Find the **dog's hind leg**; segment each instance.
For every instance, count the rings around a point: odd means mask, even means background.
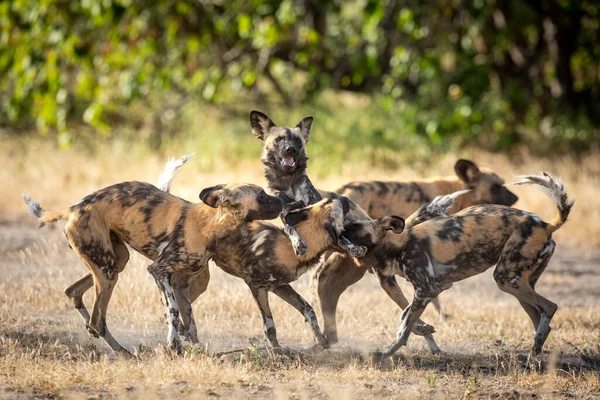
[[[288,284],[273,289],[273,292],[282,299],[291,305],[296,309],[304,316],[306,321],[310,323],[313,334],[317,343],[321,348],[326,349],[330,347],[327,340],[321,331],[319,327],[317,318],[313,308]]]
[[[190,299],[189,282],[191,280],[186,274],[174,273],[171,280],[176,302],[181,313],[182,324],[180,326],[182,329],[178,332],[185,336],[191,343],[198,343],[198,336],[193,314],[192,303]]]
[[[377,277],[381,286],[391,299],[403,310],[408,307],[409,303],[397,283],[395,276],[386,276],[374,269],[375,274]],[[432,334],[435,330],[433,326],[427,324],[420,320],[418,320],[415,325],[412,332],[417,335],[424,336],[431,354],[437,354],[441,352],[435,341]]]
[[[92,273],[96,296],[92,312],[87,325],[88,331],[92,336],[101,337],[117,354],[132,355],[118,343],[107,329],[106,324],[106,311],[115,285],[118,279],[118,274],[124,267],[127,261],[123,256],[123,249],[127,251],[125,247],[120,248],[117,243],[116,252],[114,246],[110,232],[99,229],[102,225],[92,220],[81,227],[77,220],[68,222],[65,228],[65,233],[73,249],[83,260]],[[89,278],[86,276],[67,289],[68,294],[74,294],[74,299],[85,292],[84,288],[89,284]],[[82,233],[94,230],[94,236],[88,236]],[[87,309],[82,315],[85,320]]]
[[[90,273],[85,276],[74,283],[65,289],[64,293],[73,303],[76,309],[81,316],[87,326],[89,323],[90,315],[83,301],[83,297],[84,293],[88,290],[94,285],[93,278],[92,274]]]
[[[268,299],[268,292],[265,288],[261,288],[249,286],[253,296],[260,311],[263,321],[263,327],[265,336],[273,348],[280,347],[277,339],[276,330]]]
[[[324,333],[330,345],[338,342],[336,319],[336,311],[339,299],[341,295],[347,288],[360,280],[368,270],[365,267],[356,265],[352,259],[346,255],[338,253],[334,253],[325,260],[323,265],[319,268],[319,272],[317,278],[317,291],[324,323]]]
[[[546,268],[554,250],[554,241],[547,242],[534,260],[526,258],[523,253],[534,253],[531,249],[523,248],[528,245],[519,246],[522,241],[521,235],[517,230],[507,242],[494,272],[494,278],[499,288],[517,298],[531,319],[536,329],[532,351],[536,355],[540,353],[545,342],[551,330],[550,322],[558,308],[556,304],[535,292],[534,287],[542,272]],[[513,260],[519,260],[516,264]]]

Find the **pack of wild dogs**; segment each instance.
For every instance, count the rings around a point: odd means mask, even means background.
[[[83,319],[90,335],[102,338],[118,354],[131,355],[110,333],[106,326],[107,309],[114,288],[129,259],[128,246],[153,261],[148,268],[164,298],[168,323],[168,348],[181,353],[181,335],[193,344],[199,342],[191,305],[206,289],[210,278],[208,265],[209,259],[228,273],[244,280],[249,287],[262,316],[265,338],[272,347],[279,347],[273,316],[269,306],[268,293],[272,292],[299,311],[310,325],[318,348],[326,349],[337,342],[336,309],[340,295],[369,271],[375,275],[384,291],[403,310],[396,338],[390,346],[373,354],[377,358],[389,357],[406,343],[411,333],[424,337],[431,352],[438,353],[439,349],[433,337],[434,328],[419,319],[430,301],[439,309],[436,297],[456,282],[481,273],[495,265],[493,276],[500,290],[515,296],[531,320],[535,330],[531,354],[539,354],[548,336],[557,305],[535,291],[536,284],[556,249],[551,235],[565,223],[573,203],[561,181],[547,174],[520,176],[516,184],[537,184],[554,202],[559,212],[552,222],[545,222],[537,215],[511,207],[519,199],[506,186],[502,177],[467,160],[458,160],[454,168],[456,175],[419,181],[372,182],[351,182],[330,193],[316,189],[308,178],[306,148],[313,119],[307,116],[292,128],[276,126],[264,113],[254,111],[249,115],[252,134],[264,143],[262,158],[269,193],[254,184],[221,184],[203,189],[199,195],[201,202],[193,203],[169,194],[172,178],[189,157],[169,161],[156,186],[141,182],[124,182],[94,192],[68,208],[57,212],[46,211],[27,195],[23,195],[30,213],[39,219],[41,225],[66,220],[64,232],[70,246],[90,269],[88,274],[68,287],[65,292]],[[322,332],[313,307],[289,285],[310,269],[316,281],[324,325]],[[396,275],[403,277],[414,286],[413,300],[409,303],[397,283]],[[96,292],[91,316],[82,300],[83,294],[93,286]],[[283,228],[263,221],[281,218]]]

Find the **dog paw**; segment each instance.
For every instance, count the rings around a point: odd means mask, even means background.
[[[180,341],[173,341],[168,344],[168,349],[179,356],[183,354],[183,349],[182,345]]]
[[[435,328],[428,324],[426,324],[422,323],[424,324],[419,324],[415,325],[413,329],[413,333],[416,335],[423,336],[429,335],[435,333]]]
[[[99,338],[100,336],[98,332],[88,324],[86,324],[86,329],[88,333],[89,336],[93,338]]]
[[[352,256],[353,257],[359,258],[364,257],[367,252],[367,248],[364,246],[354,246],[350,248],[348,248],[348,254]]]
[[[307,245],[302,241],[297,241],[293,243],[293,245],[294,251],[297,256],[302,256],[306,254],[307,249]]]

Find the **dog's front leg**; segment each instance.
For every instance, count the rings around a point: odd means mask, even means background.
[[[304,317],[306,321],[310,323],[312,332],[319,347],[323,349],[327,349],[330,347],[328,341],[320,329],[314,310],[310,304],[303,298],[288,284],[277,287],[273,291],[275,294],[298,310]]]
[[[259,308],[261,315],[263,319],[263,323],[264,333],[267,340],[268,340],[272,347],[276,348],[280,346],[279,345],[277,338],[275,325],[273,319],[269,304],[268,297],[268,291],[264,288],[260,288],[254,287],[249,285],[252,294]]]
[[[390,357],[401,347],[406,345],[410,334],[421,315],[433,297],[424,294],[416,287],[413,302],[402,312],[401,321],[397,334],[396,340],[388,348],[383,351],[375,353],[377,358],[386,358]]]
[[[383,275],[378,269],[372,268],[379,281],[380,285],[391,299],[403,310],[408,307],[409,303],[399,286],[396,280],[395,276],[389,276]],[[441,352],[435,341],[432,334],[435,330],[433,326],[427,324],[420,320],[418,320],[413,329],[413,333],[420,336],[424,336],[430,351],[433,354],[437,354]]]
[[[366,253],[368,249],[364,246],[356,245],[351,242],[345,237],[342,235],[337,236],[337,245],[343,249],[352,257],[363,257]]]
[[[171,268],[165,265],[155,262],[148,267],[148,271],[155,279],[157,285],[163,294],[166,302],[168,325],[169,324],[167,342],[169,348],[178,354],[182,354],[182,347],[177,328],[179,321],[179,309],[176,302],[174,292],[170,282],[172,273]]]

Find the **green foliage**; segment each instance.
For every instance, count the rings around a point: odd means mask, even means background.
[[[260,105],[269,99],[278,98],[282,107],[312,103],[325,88],[371,94],[387,119],[385,127],[361,126],[339,133],[339,139],[352,143],[359,128],[372,138],[374,147],[393,148],[396,138],[388,132],[391,126],[409,141],[424,141],[436,149],[468,143],[500,151],[522,143],[537,151],[585,150],[600,144],[600,42],[596,39],[600,24],[600,7],[591,0],[570,1],[418,0],[387,1],[379,0],[242,1],[54,0],[18,0],[0,3],[0,103],[0,124],[16,127],[34,123],[40,133],[57,132],[60,146],[68,146],[78,132],[78,123],[89,124],[99,135],[108,135],[116,125],[151,125],[154,132],[148,143],[161,147],[166,121],[180,116],[180,108],[192,99],[224,105],[239,104],[241,97]]]

